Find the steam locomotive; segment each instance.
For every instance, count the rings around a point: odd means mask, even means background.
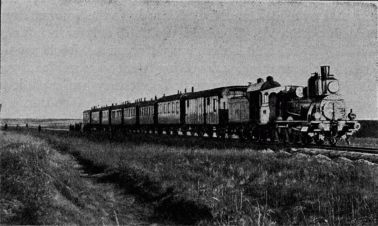
[[[360,129],[360,124],[355,120],[356,116],[351,110],[347,115],[345,102],[339,92],[339,82],[330,72],[330,66],[321,66],[321,72],[312,74],[308,81],[307,87],[291,85],[282,86],[269,75],[265,81],[259,77],[256,83],[245,86],[230,86],[194,92],[193,86],[191,92],[180,92],[176,94],[148,100],[144,99],[101,107],[94,107],[83,112],[83,127],[84,131],[101,130],[125,133],[163,133],[175,135],[179,134],[188,135],[188,131],[192,135],[202,136],[206,134],[211,137],[230,138],[235,134],[241,139],[287,142],[291,143],[295,142],[308,143],[314,142],[318,144],[328,143],[334,146],[341,139],[346,140]]]

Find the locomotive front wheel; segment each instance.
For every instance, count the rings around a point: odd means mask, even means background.
[[[285,132],[284,142],[288,144],[292,144],[293,142],[293,136],[292,131],[289,131],[289,129],[285,129],[285,130],[284,134]]]

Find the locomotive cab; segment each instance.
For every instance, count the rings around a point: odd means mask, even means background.
[[[250,119],[252,123],[261,124],[266,124],[275,120],[280,113],[279,108],[279,92],[284,89],[278,82],[274,81],[273,76],[268,76],[265,82],[260,78],[256,81],[258,82],[250,85],[247,90],[247,95],[250,105]]]

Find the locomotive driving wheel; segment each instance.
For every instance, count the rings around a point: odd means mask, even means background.
[[[312,137],[311,137],[306,133],[302,133],[301,140],[302,144],[305,145],[312,143]]]
[[[288,128],[285,128],[284,131],[284,143],[291,144],[292,144],[294,140],[292,129]]]
[[[332,146],[336,146],[336,145],[338,141],[337,137],[335,136],[331,136],[333,137],[329,137],[328,141],[329,139],[329,144]]]
[[[318,145],[323,145],[325,140],[324,141],[324,136],[320,134],[317,134],[315,137],[315,143]]]
[[[276,127],[275,130],[275,136],[278,141],[278,142],[283,143],[287,142],[286,141],[286,131],[285,133],[286,128],[278,127]]]

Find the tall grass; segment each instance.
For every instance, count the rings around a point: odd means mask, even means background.
[[[50,193],[48,187],[50,180],[44,169],[47,167],[47,150],[42,147],[42,143],[31,137],[19,135],[13,136],[3,134],[0,138],[0,176],[1,180],[0,191],[0,205],[2,209],[0,219],[1,223],[5,223],[9,222],[21,224],[40,224],[49,223],[48,219],[45,217],[49,215],[49,201]]]
[[[86,161],[90,165],[103,169],[111,175],[117,175],[117,179],[139,194],[159,201],[157,212],[173,218],[184,218],[191,214],[191,209],[186,209],[181,205],[177,205],[183,200],[189,200],[193,203],[211,211],[211,220],[207,219],[208,215],[203,216],[202,224],[245,225],[263,225],[276,224],[285,225],[298,224],[302,225],[317,224],[343,225],[348,224],[378,224],[378,180],[378,171],[377,167],[360,164],[346,164],[329,161],[322,161],[312,157],[300,158],[278,153],[268,154],[249,149],[216,149],[184,147],[180,145],[175,146],[140,142],[113,143],[109,141],[95,142],[84,138],[66,137],[55,135],[46,135],[51,143],[60,150],[67,151]]]
[[[84,209],[83,200],[78,196],[79,192],[85,194],[85,187],[78,172],[73,169],[72,164],[64,159],[44,141],[35,137],[28,135],[0,131],[0,224],[9,224],[13,225],[24,224],[34,224],[38,225],[45,224],[92,224],[100,221],[92,218]]]

